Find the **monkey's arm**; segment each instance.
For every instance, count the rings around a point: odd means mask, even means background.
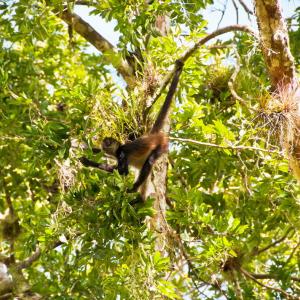
[[[95,162],[90,160],[85,157],[82,157],[79,159],[82,164],[87,167],[92,167],[100,169],[105,171],[108,172],[112,173],[117,167],[118,166],[112,166],[107,164],[99,163]]]

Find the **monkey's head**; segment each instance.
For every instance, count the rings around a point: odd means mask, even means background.
[[[102,149],[106,154],[111,155],[115,157],[116,155],[116,153],[121,144],[118,141],[111,137],[107,137],[103,139],[102,144]]]

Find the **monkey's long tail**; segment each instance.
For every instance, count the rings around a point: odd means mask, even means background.
[[[162,128],[168,115],[169,110],[172,102],[173,97],[175,93],[183,67],[184,63],[180,60],[176,60],[176,70],[173,77],[170,87],[165,100],[159,112],[159,113],[150,133],[155,133],[159,132]]]

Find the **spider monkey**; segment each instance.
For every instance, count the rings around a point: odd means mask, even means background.
[[[183,67],[183,62],[180,60],[176,60],[176,68],[168,93],[155,122],[149,133],[138,138],[132,141],[129,141],[123,144],[111,137],[106,137],[102,142],[101,149],[107,154],[117,159],[117,165],[113,166],[106,164],[101,164],[90,160],[84,157],[80,159],[83,165],[98,168],[112,173],[116,168],[120,175],[128,175],[129,172],[128,167],[130,165],[140,170],[139,175],[130,192],[135,192],[148,177],[156,160],[164,153],[168,152],[168,138],[166,134],[161,131],[169,111],[173,96],[174,96],[179,80],[180,75]],[[96,153],[100,151],[99,149],[93,148],[93,152]]]

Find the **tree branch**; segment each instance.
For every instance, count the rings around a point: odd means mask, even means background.
[[[76,2],[75,0],[75,5],[90,6],[94,4],[90,2],[92,1],[90,1],[86,0],[88,1],[82,0],[77,0]]]
[[[8,207],[10,216],[13,218],[14,218],[15,214],[13,206],[10,195],[9,195],[6,184],[5,180],[3,180],[3,186],[5,194],[6,203]]]
[[[6,255],[0,253],[0,263],[2,263],[8,266],[11,262],[11,258],[10,256],[6,256]]]
[[[253,11],[247,6],[243,0],[238,0],[241,5],[244,9],[248,15],[254,15]]]
[[[221,13],[221,16],[219,21],[217,25],[217,27],[218,29],[224,17],[227,6],[228,0],[226,0],[223,6],[223,9],[220,9]]]
[[[236,63],[234,71],[231,76],[228,82],[228,86],[231,93],[234,99],[239,102],[244,106],[247,107],[246,102],[243,98],[238,95],[234,88],[234,83],[238,74],[240,70],[240,57],[236,49],[237,48],[233,48],[236,56]]]
[[[8,300],[13,299],[13,294],[11,293],[6,293],[0,296],[0,300]]]
[[[22,261],[23,262],[18,263],[17,268],[19,270],[26,268],[27,268],[32,265],[32,263],[36,261],[40,257],[41,253],[41,249],[38,247],[37,247],[34,253],[30,256]]]
[[[250,275],[257,279],[278,279],[278,276],[277,276],[273,274],[261,274],[253,273],[249,272],[249,274],[252,274]],[[300,278],[295,276],[291,276],[290,279],[294,281],[300,282]]]
[[[17,270],[21,270],[27,268],[33,264],[34,262],[38,260],[42,253],[42,252],[39,246],[37,246],[35,251],[32,255],[20,262],[16,265]],[[45,249],[45,252],[47,252],[63,244],[64,243],[60,241],[56,241],[50,245]]]
[[[285,261],[285,265],[287,265],[290,261],[294,255],[297,249],[298,251],[300,244],[300,240],[299,240],[295,247],[293,249],[287,260]]]
[[[165,229],[167,236],[168,234],[169,239],[172,239],[173,243],[176,244],[176,245],[179,250],[179,252],[186,262],[189,269],[189,271],[192,276],[190,276],[191,279],[196,290],[201,294],[202,294],[202,292],[200,288],[206,285],[211,287],[220,291],[227,300],[228,298],[224,291],[218,283],[213,283],[201,278],[197,272],[196,268],[193,263],[192,259],[191,259],[184,243],[181,238],[179,233],[177,231],[170,227],[166,219],[164,220],[165,224]],[[200,285],[195,281],[200,281],[202,282]]]
[[[255,278],[256,277],[252,276],[253,275],[242,268],[240,268],[240,270],[245,276],[253,281],[259,285],[270,290],[272,290],[280,293],[286,297],[288,299],[292,299],[299,300],[299,297],[295,296],[292,295],[279,288],[273,287],[270,286],[262,283]]]
[[[284,155],[275,150],[265,149],[256,147],[246,146],[236,146],[226,145],[228,146],[215,144],[212,143],[202,142],[190,139],[181,138],[173,137],[169,137],[170,140],[178,141],[183,142],[190,143],[203,146],[213,147],[223,149],[230,149],[238,151],[243,150],[250,150],[263,152],[270,153],[274,153],[282,156]]]
[[[231,25],[217,30],[209,34],[205,37],[199,40],[195,45],[185,52],[185,53],[182,58],[179,59],[183,61],[184,63],[189,57],[193,55],[195,51],[199,49],[199,47],[200,47],[212,39],[220,35],[231,32],[235,32],[239,31],[247,33],[253,36],[258,39],[257,35],[252,28],[249,27],[244,25]]]
[[[74,30],[97,49],[103,53],[105,58],[108,63],[111,63],[122,76],[128,85],[128,86],[132,87],[135,82],[135,77],[133,73],[133,70],[129,63],[121,57],[121,55],[114,46],[99,33],[90,25],[79,16],[75,13],[71,12],[66,8],[61,11],[57,8],[54,8],[53,10],[55,14],[61,18],[65,23],[71,26],[73,30]]]
[[[232,0],[232,2],[236,12],[236,22],[238,25],[239,21],[239,12],[238,7],[235,1],[236,0]]]
[[[267,68],[269,73],[272,86],[274,90],[287,86],[292,90],[298,88],[298,82],[294,60],[289,47],[289,37],[287,28],[282,13],[279,1],[277,0],[268,1],[264,0],[254,0],[255,10],[261,41],[262,50]]]
[[[192,47],[185,52],[179,60],[180,60],[184,63],[186,62],[188,58],[192,56],[200,47],[212,39],[218,36],[226,33],[239,31],[248,33],[252,35],[257,38],[257,36],[253,29],[247,26],[243,25],[232,25],[217,30],[196,42],[193,47]],[[152,107],[156,102],[170,81],[174,74],[176,70],[176,63],[173,68],[164,78],[160,86],[156,92],[154,94],[149,102],[150,104],[146,110],[146,116]]]
[[[286,239],[291,230],[293,230],[293,228],[291,227],[289,227],[286,232],[282,237],[265,247],[259,250],[255,251],[254,255],[257,255],[261,254],[261,253],[266,251],[280,243]]]

